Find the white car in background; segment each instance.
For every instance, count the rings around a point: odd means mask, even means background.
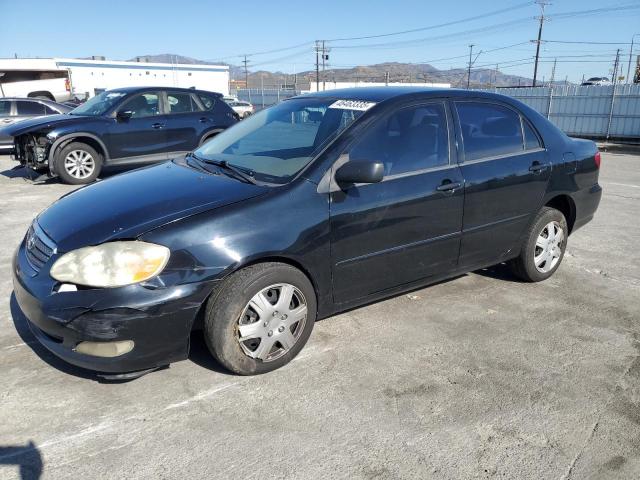
[[[253,105],[248,102],[236,100],[232,100],[227,102],[230,107],[238,114],[241,119],[249,116],[253,114],[255,110]]]

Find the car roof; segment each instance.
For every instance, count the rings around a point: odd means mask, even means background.
[[[162,86],[146,86],[144,87],[125,87],[110,89],[107,91],[111,92],[132,93],[143,92],[151,90],[172,91],[178,91],[191,93],[198,92],[202,93],[211,94],[222,97],[222,94],[215,92],[196,89],[190,88],[172,87]]]
[[[400,98],[408,96],[419,96],[425,98],[440,98],[444,97],[461,98],[477,98],[498,99],[503,100],[509,97],[493,93],[474,90],[469,90],[446,88],[438,88],[411,86],[381,86],[379,87],[364,87],[340,89],[329,90],[321,92],[315,92],[297,96],[292,98],[306,98],[304,97],[345,99],[374,102],[379,103],[387,100]]]

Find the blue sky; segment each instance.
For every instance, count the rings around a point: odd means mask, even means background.
[[[240,2],[145,0],[76,1],[68,0],[54,6],[50,0],[0,0],[2,23],[0,30],[0,57],[50,57],[81,57],[103,55],[111,59],[126,59],[145,54],[172,53],[208,60],[222,59],[228,63],[240,64],[239,55],[297,46],[283,51],[253,55],[248,58],[255,69],[279,70],[291,73],[313,68],[314,56],[312,45],[304,43],[320,39],[350,38],[423,28],[480,16],[485,17],[401,35],[359,40],[331,41],[330,66],[341,67],[394,61],[431,63],[438,68],[465,67],[470,43],[475,44],[474,52],[483,51],[473,65],[479,67],[502,63],[501,72],[532,76],[535,45],[528,42],[536,37],[539,6],[518,0],[489,2],[473,0],[428,1],[424,0],[367,1],[325,0],[318,2],[244,0]],[[640,33],[640,8],[626,9],[621,7],[640,6],[640,0],[556,0],[545,10],[552,20],[545,23],[543,38],[558,41],[622,42],[618,45],[555,43],[544,43],[539,78],[550,76],[553,59],[557,57],[556,79],[580,80],[583,76],[607,75],[612,66],[616,49],[621,47],[624,75],[627,65],[630,43],[633,34]],[[584,15],[560,15],[564,13],[604,8],[609,11]],[[640,38],[638,34],[637,46],[640,55]],[[500,10],[505,11],[494,15],[486,15]]]

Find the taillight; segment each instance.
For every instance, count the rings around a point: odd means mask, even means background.
[[[71,90],[70,82],[68,78],[66,79],[65,80],[65,87],[66,91],[70,92]]]
[[[600,168],[601,159],[601,155],[599,151],[597,151],[594,157],[595,163],[597,168]]]

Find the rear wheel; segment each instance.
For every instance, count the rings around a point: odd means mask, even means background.
[[[240,375],[251,375],[269,372],[286,364],[296,356],[307,342],[313,328],[316,315],[316,302],[314,290],[306,275],[290,265],[270,262],[251,266],[235,273],[226,280],[208,302],[205,319],[205,338],[210,351],[219,362],[228,369]]]
[[[558,210],[548,207],[543,207],[530,226],[519,256],[511,262],[512,269],[515,275],[526,281],[537,282],[549,278],[558,268],[563,258],[567,243],[568,227],[564,215]]]
[[[63,148],[59,153],[57,157],[56,168],[58,174],[64,183],[71,184],[85,184],[93,182],[98,176],[102,166],[102,158],[100,154],[90,146],[86,144],[78,142],[72,142]]]

